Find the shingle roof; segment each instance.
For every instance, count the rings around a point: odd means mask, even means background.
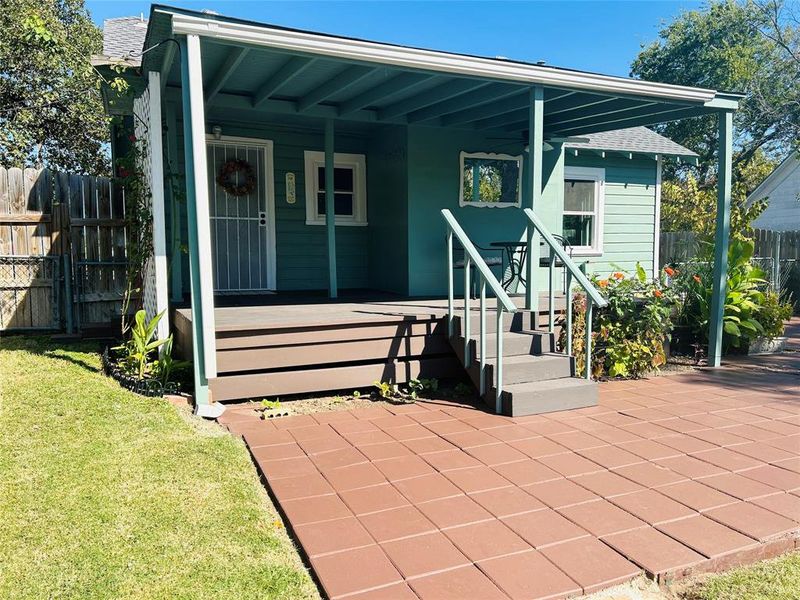
[[[645,127],[641,126],[591,134],[581,135],[580,137],[589,140],[585,142],[569,141],[564,144],[565,148],[625,152],[663,155],[668,156],[697,157],[696,153],[657,133]]]
[[[140,63],[140,58],[138,54],[142,50],[147,30],[148,20],[141,17],[121,17],[105,20],[103,28],[103,55],[113,59],[125,59],[129,62]],[[131,56],[132,52],[137,56]]]

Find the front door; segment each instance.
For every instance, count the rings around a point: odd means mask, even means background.
[[[218,293],[258,293],[275,289],[275,234],[272,147],[272,141],[224,137],[220,139],[212,138],[207,141],[207,152],[212,250],[214,291]]]

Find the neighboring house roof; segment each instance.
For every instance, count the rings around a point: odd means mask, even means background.
[[[122,61],[135,66],[142,64],[140,54],[142,50],[147,32],[148,20],[140,16],[132,16],[104,20],[103,31],[103,56],[94,57],[94,63],[113,63]]]
[[[779,231],[792,231],[800,229],[800,154],[792,151],[747,198],[748,203],[768,197],[768,204],[767,210],[754,221],[754,227]]]
[[[585,141],[568,141],[564,143],[565,148],[575,150],[586,150],[616,152],[631,154],[639,154],[669,156],[694,160],[698,155],[694,152],[667,138],[645,127],[636,127],[583,135],[579,137]]]

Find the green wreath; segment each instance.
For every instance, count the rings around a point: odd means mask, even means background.
[[[245,196],[251,194],[254,190],[256,186],[256,178],[252,167],[247,161],[240,159],[232,159],[223,163],[217,176],[216,181],[229,195],[236,196]],[[239,183],[233,178],[237,174],[241,175],[235,179],[241,181],[243,176],[244,181]]]

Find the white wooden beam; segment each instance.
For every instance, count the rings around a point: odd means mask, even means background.
[[[148,74],[149,101],[148,130],[150,157],[150,180],[151,206],[153,225],[152,239],[156,286],[155,290],[156,300],[156,313],[164,313],[158,325],[158,339],[165,339],[169,334],[168,280],[164,181],[164,160],[162,142],[162,127],[161,84],[159,72],[151,71]]]

